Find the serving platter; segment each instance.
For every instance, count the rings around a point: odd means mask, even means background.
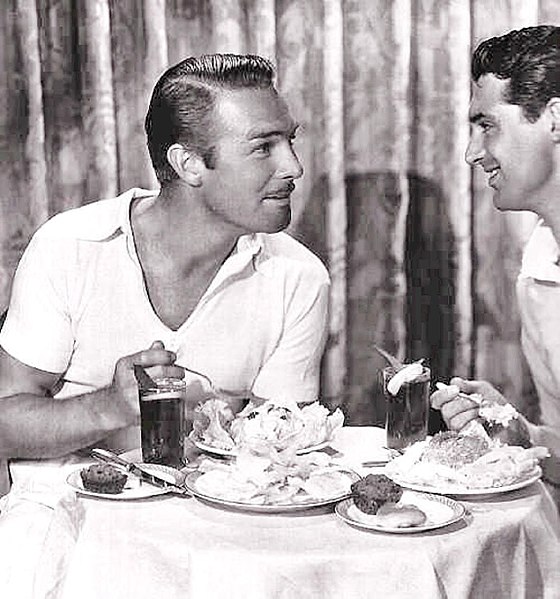
[[[466,515],[465,507],[458,502],[445,496],[416,492],[406,490],[399,503],[416,506],[426,514],[426,521],[420,525],[408,527],[398,527],[384,526],[381,520],[375,515],[366,514],[358,509],[351,498],[347,498],[336,505],[335,510],[336,515],[343,521],[352,526],[367,530],[395,534],[413,534],[443,528],[459,521]]]
[[[479,496],[495,495],[509,492],[527,487],[539,480],[542,475],[541,467],[537,466],[522,479],[506,485],[493,487],[475,488],[470,488],[460,485],[449,484],[447,485],[431,485],[408,481],[405,477],[393,472],[386,472],[388,477],[401,486],[413,491],[443,495],[451,495],[455,497],[467,497],[471,498]]]
[[[155,486],[145,481],[141,481],[132,475],[129,478],[135,482],[132,486],[127,487],[126,484],[122,492],[116,494],[95,492],[84,488],[80,473],[83,467],[70,473],[66,480],[67,484],[80,494],[86,495],[99,498],[114,500],[133,500],[146,498],[170,493],[174,489]],[[172,484],[182,484],[183,480],[183,474],[175,469],[167,466],[154,464],[139,464],[144,470],[165,476]]]
[[[238,453],[236,448],[230,449],[224,449],[212,446],[201,441],[193,434],[189,438],[196,447],[203,452],[224,457],[235,457]],[[318,444],[309,447],[296,450],[296,455],[302,455],[323,449],[329,445],[332,440],[326,440]]]
[[[351,492],[349,487],[348,491],[331,497],[318,499],[310,497],[288,503],[278,504],[264,504],[236,501],[222,498],[202,492],[197,487],[197,479],[204,473],[198,472],[192,472],[186,476],[184,484],[188,491],[195,497],[199,499],[210,503],[217,507],[233,509],[247,512],[266,513],[288,513],[311,509],[330,505],[336,503],[349,496]],[[359,475],[351,470],[340,469],[351,476],[352,482],[359,480]]]

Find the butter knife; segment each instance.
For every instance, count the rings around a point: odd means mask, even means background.
[[[97,460],[120,468],[136,476],[142,480],[160,488],[167,488],[175,492],[183,494],[189,494],[185,487],[179,484],[173,483],[163,476],[154,471],[146,469],[139,465],[124,459],[114,452],[105,449],[95,448],[91,450],[91,455]]]

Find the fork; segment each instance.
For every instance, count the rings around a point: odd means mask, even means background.
[[[236,399],[249,399],[253,397],[252,393],[251,391],[233,392],[216,387],[210,377],[203,373],[194,369],[177,364],[181,368],[185,371],[204,379],[208,384],[211,390],[215,395],[227,398]]]
[[[362,467],[368,468],[379,467],[384,466],[387,462],[392,460],[399,456],[404,454],[404,450],[395,449],[382,446],[382,450],[383,449],[388,452],[389,459],[377,459],[363,461],[361,464]]]
[[[458,392],[457,396],[471,401],[479,406],[482,404],[483,399],[478,397],[477,394],[469,395],[463,392]],[[445,384],[441,382],[436,382],[436,389],[443,390],[448,388],[451,386]]]
[[[391,448],[384,446],[383,445],[383,449],[387,450],[391,456],[392,458],[397,457],[404,454],[404,449]]]
[[[204,379],[208,384],[211,390],[215,395],[227,398],[236,399],[243,398],[248,399],[253,397],[251,391],[233,392],[221,389],[215,386],[212,380],[205,374],[196,370],[177,364],[181,368],[185,371]],[[151,378],[144,368],[139,365],[134,365],[134,374],[140,386],[147,388],[155,386],[156,382]]]

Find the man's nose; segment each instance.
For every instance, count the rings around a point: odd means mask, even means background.
[[[465,152],[465,158],[466,162],[472,166],[474,166],[483,158],[485,154],[485,149],[479,134],[471,134],[470,139]]]
[[[298,179],[302,176],[304,171],[301,163],[291,144],[287,143],[283,150],[281,153],[281,158],[278,170],[280,177],[285,178]]]

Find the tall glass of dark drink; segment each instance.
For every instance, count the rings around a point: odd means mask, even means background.
[[[393,367],[388,367],[382,370],[383,384],[383,390],[386,400],[386,424],[387,448],[402,449],[417,441],[423,440],[427,437],[428,426],[430,383],[430,369],[424,366],[418,374],[411,380],[405,380],[399,387],[397,392],[392,392],[387,388],[389,382],[399,370]]]
[[[184,467],[184,440],[186,433],[185,410],[185,381],[174,379],[160,379],[155,381],[156,385],[140,390],[142,457],[143,462],[161,464],[179,468]]]

